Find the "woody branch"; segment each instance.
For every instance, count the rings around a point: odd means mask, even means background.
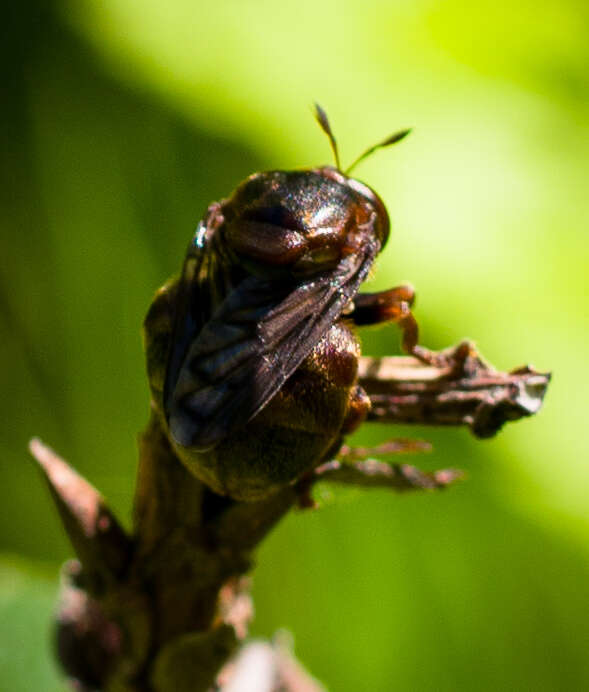
[[[156,414],[141,437],[133,530],[128,536],[97,491],[40,441],[33,440],[29,449],[40,465],[78,559],[65,565],[56,636],[60,661],[78,690],[100,689],[106,692],[197,692],[201,690],[317,690],[321,689],[285,654],[283,646],[267,648],[252,682],[251,670],[246,676],[242,657],[229,664],[245,636],[252,611],[246,575],[251,568],[253,551],[277,522],[295,505],[306,506],[311,487],[317,480],[402,490],[443,488],[461,476],[456,470],[426,473],[406,464],[387,464],[370,454],[422,451],[427,444],[400,440],[373,450],[343,448],[337,458],[321,464],[309,477],[260,502],[239,502],[220,497],[188,473],[174,453]],[[466,342],[446,352],[448,366],[428,366],[410,357],[361,358],[359,380],[373,402],[369,420],[387,423],[466,426],[478,437],[490,437],[506,422],[537,413],[551,377],[525,366],[509,373],[498,372],[484,362],[471,343]]]

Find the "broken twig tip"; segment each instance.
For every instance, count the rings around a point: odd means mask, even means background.
[[[469,476],[465,471],[458,469],[441,469],[432,473],[437,488],[442,488],[464,480]]]

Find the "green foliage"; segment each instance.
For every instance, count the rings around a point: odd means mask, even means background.
[[[391,211],[394,232],[373,280],[380,289],[409,280],[417,286],[424,343],[439,348],[469,335],[497,367],[508,368],[529,361],[556,374],[542,414],[505,430],[496,441],[476,442],[460,431],[389,430],[386,435],[418,435],[435,441],[435,454],[420,461],[427,467],[467,467],[470,481],[442,495],[396,497],[380,492],[339,491],[321,512],[290,516],[261,550],[256,578],[256,634],[270,635],[280,625],[294,630],[301,659],[333,690],[586,689],[589,591],[586,406],[589,390],[584,363],[589,329],[587,306],[589,111],[585,4],[574,1],[530,3],[385,2],[219,2],[111,0],[29,1],[13,6],[2,51],[5,92],[0,133],[3,155],[0,298],[2,380],[0,462],[4,486],[0,549],[56,564],[70,553],[39,477],[26,456],[26,440],[35,433],[53,445],[103,492],[125,521],[129,516],[135,469],[135,434],[147,421],[147,393],[139,327],[154,290],[179,268],[184,249],[203,210],[253,170],[315,165],[331,161],[327,140],[312,120],[310,105],[317,99],[327,110],[345,163],[392,131],[413,125],[413,133],[401,146],[378,153],[354,172],[380,193]],[[55,586],[25,565],[1,566],[0,689],[58,690],[46,640]],[[398,336],[393,326],[364,335],[365,352],[379,355],[397,350]],[[357,441],[375,444],[386,432],[366,429]]]
[[[35,690],[46,692],[60,692],[64,689],[54,662],[50,645],[51,626],[50,620],[55,608],[56,587],[54,574],[46,567],[42,569],[32,563],[3,556],[0,561],[0,689],[12,692],[28,692]]]

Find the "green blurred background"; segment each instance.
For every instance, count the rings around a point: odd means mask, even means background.
[[[509,427],[494,440],[477,443],[465,431],[365,428],[355,440],[364,444],[411,433],[434,441],[434,454],[415,460],[424,467],[459,466],[468,469],[469,481],[443,494],[398,497],[384,492],[325,491],[322,511],[289,516],[262,547],[255,576],[256,635],[268,636],[282,626],[294,632],[298,657],[332,690],[589,690],[589,465],[586,427],[589,239],[589,5],[581,0],[528,2],[320,1],[73,0],[66,2],[24,0],[8,9],[1,46],[3,70],[0,298],[2,520],[0,524],[0,691],[59,691],[63,688],[50,656],[49,631],[59,563],[71,553],[41,480],[25,450],[33,433],[50,443],[106,494],[121,517],[129,521],[136,457],[135,435],[147,419],[148,395],[143,369],[140,324],[154,290],[178,269],[190,235],[208,203],[229,193],[246,174],[265,168],[305,167],[332,162],[327,141],[311,118],[310,105],[317,99],[329,112],[345,161],[395,129],[413,125],[415,132],[396,149],[375,155],[356,172],[382,195],[393,217],[394,232],[371,285],[382,289],[409,279],[418,289],[423,341],[440,348],[469,335],[496,366],[507,369],[528,362],[555,374],[543,412],[535,418]],[[396,353],[399,333],[391,327],[365,334],[365,353]]]

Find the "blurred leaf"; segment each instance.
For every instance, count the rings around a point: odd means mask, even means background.
[[[51,654],[49,645],[51,621],[55,605],[56,581],[47,575],[47,568],[41,569],[33,564],[5,556],[0,559],[0,688],[12,692],[31,692],[31,690],[47,692],[65,692],[65,687],[61,681]]]

